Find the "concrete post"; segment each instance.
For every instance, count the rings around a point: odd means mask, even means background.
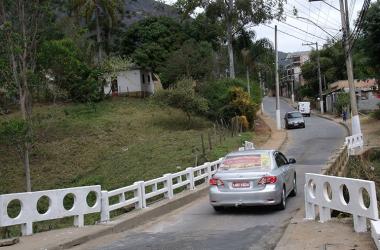
[[[331,209],[324,207],[320,207],[320,212],[319,210],[320,216],[320,222],[322,222],[323,223],[328,221],[331,220]]]
[[[190,182],[188,187],[190,190],[194,190],[195,187],[194,180],[193,168],[190,167],[186,169],[188,171],[187,178]]]
[[[166,198],[172,199],[173,197],[173,188],[172,179],[172,175],[170,172],[169,174],[165,174],[164,176],[166,179],[165,186],[166,186],[168,190],[166,194],[165,195]]]
[[[84,225],[84,216],[83,214],[79,214],[81,215],[74,216],[74,226],[79,227],[83,227]]]
[[[108,222],[110,220],[109,209],[109,204],[108,191],[101,191],[101,222],[104,223]]]
[[[31,222],[27,222],[29,223],[22,224],[21,227],[22,235],[24,236],[28,236],[33,234],[33,223]]]
[[[143,202],[142,195],[143,181],[140,181],[133,183],[138,186],[137,189],[134,194],[136,198],[137,196],[139,200],[135,205],[135,208],[138,209],[139,209],[143,208],[144,200]]]
[[[362,216],[357,215],[353,215],[354,227],[355,232],[359,232],[357,233],[363,232],[367,232],[367,229],[366,218]]]

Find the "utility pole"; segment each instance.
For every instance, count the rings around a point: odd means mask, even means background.
[[[349,87],[350,99],[352,115],[351,121],[352,125],[351,131],[351,135],[361,134],[361,130],[360,121],[358,113],[357,102],[356,98],[354,81],[353,70],[352,57],[350,48],[351,46],[348,38],[350,34],[349,20],[348,11],[348,5],[347,0],[343,1],[344,0],[339,0],[340,8],[339,10],[341,15],[341,19],[343,35],[343,39],[346,58],[346,68]],[[320,0],[309,0],[309,2],[318,1],[327,2]],[[335,7],[332,8],[336,9]]]
[[[277,34],[277,25],[275,25],[275,65],[275,71],[276,89],[276,119],[277,129],[280,130],[281,130],[280,109],[280,103],[279,88],[279,84],[278,65],[278,53]]]
[[[318,45],[318,42],[314,43],[316,44],[317,60],[318,68],[318,72],[319,88],[319,92],[320,104],[320,108],[321,114],[324,114],[323,98],[322,93],[322,83],[321,76],[320,61],[320,57]]]
[[[345,0],[344,4],[343,0],[339,0],[340,6],[341,18],[343,34],[343,38],[346,57],[346,66],[348,78],[350,97],[352,116],[351,120],[352,126],[352,132],[351,130],[352,135],[361,134],[361,130],[360,121],[358,113],[357,102],[356,98],[354,81],[353,70],[352,58],[350,48],[350,43],[348,39],[350,33],[347,0]]]
[[[295,101],[294,90],[294,78],[292,79],[291,88],[291,95],[292,103],[293,105]]]
[[[316,43],[310,43],[304,44],[301,45],[313,45],[315,44],[316,48],[317,58],[318,76],[319,86],[319,94],[320,108],[321,114],[324,114],[323,98],[322,93],[322,82],[320,66],[320,57],[318,45],[318,42],[314,42]]]
[[[262,115],[264,111],[263,98],[263,94],[264,88],[261,77],[261,71],[258,72],[258,73],[260,88],[261,104],[261,113]]]

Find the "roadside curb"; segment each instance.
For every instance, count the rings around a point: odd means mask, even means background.
[[[338,122],[335,120],[331,118],[318,113],[314,111],[312,111],[312,114],[324,119],[326,119],[334,122],[344,127],[346,131],[346,136],[349,136],[350,134],[350,129],[347,124],[346,124],[342,122]]]
[[[261,147],[265,149],[274,148],[280,150],[284,146],[288,139],[288,134],[286,130],[282,129],[278,131],[276,126],[274,120],[270,117],[264,112],[264,114],[257,114],[264,123],[269,127],[270,131],[270,137],[268,141]]]

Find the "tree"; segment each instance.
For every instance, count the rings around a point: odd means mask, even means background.
[[[30,91],[29,82],[31,77],[34,73],[36,66],[36,53],[39,42],[39,35],[43,27],[43,21],[46,16],[46,12],[49,8],[49,2],[36,0],[34,1],[27,1],[19,0],[15,1],[5,0],[0,0],[0,25],[2,40],[2,45],[6,50],[12,70],[12,76],[14,84],[18,90],[18,94],[20,101],[20,106],[22,118],[26,125],[26,138],[32,137],[31,121],[32,109],[32,97]],[[29,141],[25,140],[23,144],[23,162],[26,180],[26,191],[31,192],[31,188],[29,156],[31,145]]]
[[[71,8],[82,14],[84,17],[89,27],[93,21],[95,21],[96,33],[96,37],[98,53],[98,65],[102,62],[103,58],[102,53],[102,30],[101,24],[103,24],[103,30],[108,30],[106,31],[111,32],[112,28],[117,22],[120,19],[123,12],[123,6],[124,2],[120,0],[71,0]],[[107,20],[107,21],[102,23],[102,20]],[[100,18],[104,16],[106,18]]]
[[[154,99],[156,102],[165,104],[169,106],[183,110],[186,114],[189,126],[190,126],[191,122],[191,114],[201,114],[205,113],[208,109],[207,100],[201,97],[195,93],[194,86],[195,82],[191,79],[183,79],[178,82],[173,88],[165,90],[160,90],[154,95]]]
[[[275,18],[279,18],[282,16],[284,0],[259,1],[255,0],[178,0],[176,5],[186,18],[190,14],[194,14],[195,9],[199,7],[204,8],[207,16],[215,20],[220,20],[226,31],[224,36],[228,46],[229,66],[229,74],[231,78],[235,78],[234,52],[232,43],[235,35],[245,28],[248,24],[255,25],[271,20]]]
[[[42,45],[38,55],[40,68],[44,74],[48,76],[57,88],[67,92],[71,100],[82,102],[92,102],[100,100],[102,97],[102,84],[100,80],[100,70],[87,65],[81,56],[82,54],[74,42],[70,39],[62,39],[60,40],[55,40],[45,41]]]
[[[155,71],[161,66],[164,66],[164,63],[172,52],[177,50],[182,46],[183,42],[190,37],[185,32],[180,24],[173,19],[168,17],[153,17],[151,18],[147,18],[132,25],[128,29],[128,30],[121,35],[121,40],[117,47],[119,48],[117,52],[119,55],[131,58],[137,64],[142,67],[149,68]]]
[[[370,60],[369,64],[373,70],[377,75],[377,77],[380,77],[380,42],[379,44],[380,38],[380,1],[375,1],[377,2],[372,3],[369,8],[363,23],[363,36],[364,40],[362,48],[365,50],[366,54]]]
[[[203,80],[209,77],[212,72],[211,72],[213,60],[213,53],[211,45],[207,42],[198,42],[193,39],[191,39],[184,42],[181,48],[171,53],[163,66],[161,66],[158,70],[160,73],[160,77],[164,85],[164,86],[168,86],[183,78],[191,78],[195,80]]]

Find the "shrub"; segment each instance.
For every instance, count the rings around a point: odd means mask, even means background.
[[[338,114],[342,114],[342,113],[344,109],[349,107],[350,105],[350,97],[348,93],[340,93],[338,96],[337,102],[336,102],[335,106]]]
[[[186,113],[188,119],[189,125],[191,120],[191,115],[196,113],[199,114],[204,114],[208,109],[207,100],[202,97],[198,96],[195,92],[194,87],[194,81],[190,79],[183,79],[176,84],[173,88],[165,90],[161,90],[156,93],[153,98],[156,102],[180,109]]]
[[[218,80],[206,82],[200,85],[199,89],[200,95],[207,99],[210,108],[208,113],[209,117],[214,119],[223,117],[221,113],[225,106],[228,101],[228,96],[230,87],[239,87],[244,88],[245,84],[242,80],[236,79],[225,78],[225,79]],[[233,117],[234,115],[233,113],[232,116],[227,117]]]

